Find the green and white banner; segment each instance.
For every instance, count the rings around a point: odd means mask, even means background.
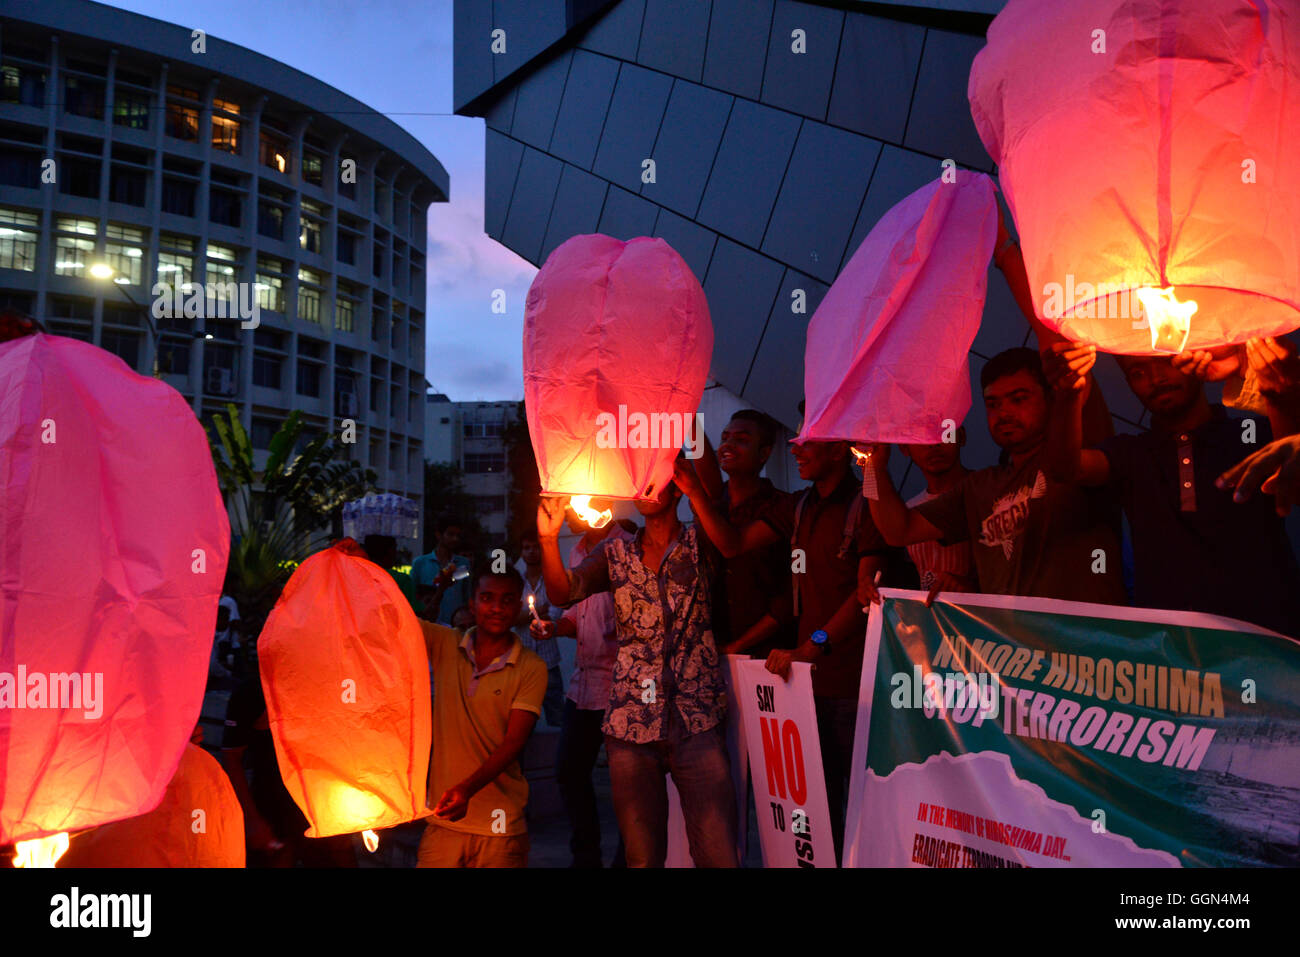
[[[1300,865],[1300,643],[1249,624],[1207,615],[990,595],[947,595],[927,610],[923,593],[882,588],[883,603],[870,616],[861,687],[845,851],[846,866],[1016,867],[1105,866],[1110,867]]]

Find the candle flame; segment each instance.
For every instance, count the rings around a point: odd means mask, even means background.
[[[362,832],[362,837],[366,848],[370,853],[374,853],[377,849],[379,842],[379,838],[375,831],[368,829]]]
[[[1197,303],[1193,300],[1181,302],[1174,297],[1174,287],[1159,289],[1144,287],[1136,290],[1136,295],[1148,319],[1153,351],[1174,354],[1182,352],[1189,336],[1191,316],[1197,311]]]
[[[602,528],[612,520],[612,511],[608,509],[598,512],[590,506],[591,495],[581,495],[572,497],[570,504],[579,517],[590,527],[594,529]]]
[[[54,835],[15,843],[16,852],[13,861],[15,868],[54,868],[58,859],[67,851],[69,844],[69,836],[65,831]]]
[[[854,446],[850,446],[850,449],[855,459],[859,465],[864,465],[871,461],[871,453],[863,451]]]

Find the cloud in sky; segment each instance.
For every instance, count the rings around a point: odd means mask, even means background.
[[[537,269],[483,233],[484,121],[452,115],[452,0],[376,0],[362,5],[348,0],[119,0],[113,6],[191,28],[248,48],[314,76],[392,118],[427,147],[449,172],[451,202],[431,205],[428,214],[426,341],[426,376],[454,400],[519,398],[522,394],[521,341],[524,296]],[[492,290],[505,289],[507,314],[491,313]]]

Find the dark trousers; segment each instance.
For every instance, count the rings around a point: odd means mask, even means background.
[[[604,737],[601,728],[604,712],[600,710],[584,710],[577,707],[574,701],[566,698],[564,702],[563,721],[556,759],[556,777],[571,829],[570,846],[575,867],[602,867],[601,836],[596,794],[592,781],[592,773]]]
[[[843,699],[815,697],[815,706],[821,754],[826,784],[827,799],[838,865],[842,861],[845,826],[845,810],[852,767],[854,737],[858,702],[856,698]]]
[[[614,805],[629,867],[663,867],[666,861],[668,816],[667,775],[671,775],[679,795],[690,852],[696,867],[738,867],[736,802],[724,732],[721,726],[691,735],[685,731],[673,705],[668,704],[668,739],[644,744],[629,743],[607,735],[606,740]]]

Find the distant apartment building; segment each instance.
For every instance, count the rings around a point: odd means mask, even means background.
[[[507,427],[515,418],[518,403],[511,401],[452,402],[442,393],[428,393],[426,397],[424,437],[427,461],[431,463],[450,463],[459,466],[463,473],[465,491],[473,497],[478,518],[485,531],[493,538],[504,538],[508,529],[510,479],[504,435]]]
[[[11,0],[0,6],[0,304],[43,319],[48,331],[109,349],[142,375],[154,371],[180,392],[202,420],[234,403],[261,464],[276,428],[296,409],[310,435],[356,422],[354,459],[376,471],[378,489],[423,499],[426,229],[429,204],[448,201],[448,175],[435,157],[399,125],[315,78],[242,47],[208,36],[203,54],[193,52],[190,29],[84,0]],[[258,325],[240,323],[225,309],[153,317],[154,286],[228,288],[231,283],[258,306]]]

